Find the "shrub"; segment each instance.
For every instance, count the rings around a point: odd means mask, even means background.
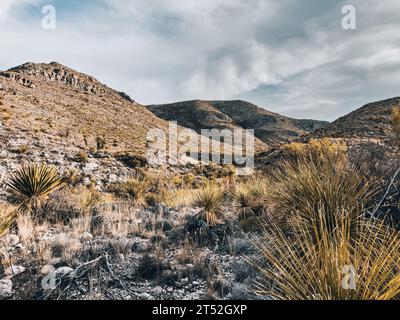
[[[79,151],[76,156],[76,160],[79,162],[87,162],[88,160],[88,156],[87,152],[83,151]]]
[[[233,193],[233,197],[234,199],[235,205],[238,211],[238,215],[240,220],[248,217],[254,215],[254,210],[253,212],[254,204],[254,199],[250,190],[247,185],[243,184],[239,184]]]
[[[15,220],[15,208],[6,204],[2,203],[0,203],[0,238],[4,236],[8,231],[10,227],[11,227]]]
[[[96,141],[97,149],[100,150],[104,149],[106,145],[106,141],[104,136],[102,137],[98,136],[96,139]]]
[[[398,147],[400,147],[400,107],[396,107],[392,109],[391,122],[392,129],[394,138],[394,144]]]
[[[295,142],[285,145],[284,149],[291,155],[295,156],[297,158],[311,158],[313,162],[324,161],[327,159],[336,159],[345,160],[347,148],[345,145],[337,140],[335,140],[328,138],[323,138],[321,139],[312,139],[307,143],[303,143]]]
[[[278,208],[289,217],[298,217],[308,220],[310,225],[317,217],[315,215],[321,208],[331,217],[339,213],[344,210],[355,216],[360,215],[365,206],[369,205],[377,190],[375,181],[364,177],[356,167],[352,167],[338,158],[321,158],[320,161],[313,161],[306,157],[299,159],[296,163],[286,162],[282,165],[282,170],[275,175],[277,185],[275,197]],[[336,220],[331,219],[332,223]]]
[[[62,186],[63,182],[58,173],[55,167],[52,167],[45,164],[40,165],[36,164],[29,164],[21,167],[14,173],[11,176],[7,184],[7,185],[15,195],[16,202],[19,204],[21,209],[26,210],[30,210],[36,212],[41,206],[42,201],[51,193],[58,189]]]
[[[256,290],[257,294],[277,299],[292,300],[382,300],[398,298],[400,291],[400,274],[399,270],[400,254],[400,235],[397,230],[389,228],[382,222],[353,216],[349,213],[344,211],[339,215],[334,215],[338,228],[332,230],[327,219],[327,213],[322,210],[318,214],[318,221],[312,221],[311,228],[302,222],[292,225],[290,236],[283,231],[279,225],[271,221],[264,225],[264,233],[262,238],[253,242],[264,260],[252,260],[253,265],[257,268],[260,276],[256,282]],[[350,228],[356,228],[358,232],[351,232]]]
[[[217,224],[219,220],[223,217],[223,210],[222,206],[224,198],[224,190],[219,186],[215,184],[208,184],[201,189],[194,191],[193,205],[197,207],[202,209],[197,216],[197,218],[204,220],[209,226],[213,226]]]
[[[144,207],[146,204],[147,196],[150,192],[152,187],[151,180],[145,177],[137,176],[138,177],[133,177],[124,182],[119,184],[116,188],[116,192],[118,196],[125,200],[133,203],[137,207]]]

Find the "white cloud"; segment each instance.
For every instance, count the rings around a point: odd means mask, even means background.
[[[24,4],[44,4],[39,0],[0,0],[0,13],[4,18],[0,23],[0,35],[4,49],[0,51],[0,69],[28,61],[58,61],[94,76],[119,90],[124,90],[141,103],[158,103],[197,98],[220,99],[244,98],[276,111],[299,117],[312,117],[332,119],[347,112],[365,102],[397,95],[397,84],[400,79],[400,22],[396,16],[399,11],[399,3],[391,1],[353,0],[358,13],[358,27],[356,31],[344,31],[341,27],[341,5],[347,1],[324,2],[313,0],[306,2],[299,0],[248,0],[203,0],[195,1],[173,0],[102,0],[77,2],[72,5],[60,0],[45,0],[56,7],[59,19],[56,31],[46,31],[40,28],[40,12],[25,12],[22,19],[12,8],[24,9]]]

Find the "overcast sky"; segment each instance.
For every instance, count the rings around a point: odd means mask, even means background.
[[[333,120],[368,102],[400,95],[400,1],[380,0],[199,0],[0,0],[0,69],[4,70],[28,61],[39,62],[56,61],[93,76],[117,90],[124,91],[141,104],[164,103],[192,99],[244,99],[270,110],[294,117]],[[55,5],[57,16],[56,30],[44,30],[41,25],[43,5]],[[342,7],[349,4],[357,9],[357,30],[342,29]]]

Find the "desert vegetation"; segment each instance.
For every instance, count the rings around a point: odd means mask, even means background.
[[[292,143],[283,147],[286,157],[270,170],[256,171],[252,176],[236,176],[233,167],[186,165],[175,171],[148,167],[135,168],[123,181],[111,182],[99,189],[94,178],[83,184],[79,169],[61,171],[57,167],[43,163],[26,163],[4,178],[3,188],[7,196],[0,205],[0,279],[3,289],[0,298],[31,299],[301,299],[398,299],[400,291],[400,235],[398,229],[399,200],[396,169],[399,163],[395,158],[385,166],[385,159],[375,158],[376,152],[359,153],[340,139],[312,139],[307,143]]]

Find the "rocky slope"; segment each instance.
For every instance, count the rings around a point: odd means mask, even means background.
[[[254,129],[257,138],[269,146],[274,146],[292,141],[301,136],[309,133],[327,124],[326,122],[313,120],[301,120],[289,118],[266,110],[248,102],[238,100],[234,101],[207,101],[196,100],[162,105],[151,105],[146,107],[159,117],[168,120],[176,120],[181,125],[195,130],[199,133],[201,129],[214,128],[222,129],[226,128],[231,129],[237,128]]]
[[[393,107],[400,106],[400,97],[393,98],[370,103],[338,119],[332,123],[316,131],[312,136],[319,137],[350,138],[367,138],[384,140],[389,138],[390,134],[390,118]]]
[[[397,149],[391,127],[391,115],[393,108],[400,105],[400,97],[396,97],[367,104],[346,115],[306,136],[302,137],[299,141],[306,143],[313,139],[329,138],[343,143],[347,146],[350,156],[359,160],[360,157],[366,158],[370,157],[379,158],[384,162],[393,161],[398,161],[398,156]],[[269,169],[272,164],[273,167],[289,156],[285,146],[279,146],[270,150],[258,154],[256,160],[257,166]]]
[[[73,169],[79,170],[88,184],[90,179],[99,185],[124,179],[134,167],[145,163],[145,155],[148,145],[146,137],[150,129],[161,129],[167,134],[170,126],[167,121],[156,116],[145,107],[137,103],[125,94],[114,90],[88,75],[80,73],[56,62],[48,64],[27,63],[0,73],[0,121],[1,125],[0,140],[2,147],[0,151],[0,176],[6,176],[7,172],[25,161],[45,161],[55,165],[62,170]]]

